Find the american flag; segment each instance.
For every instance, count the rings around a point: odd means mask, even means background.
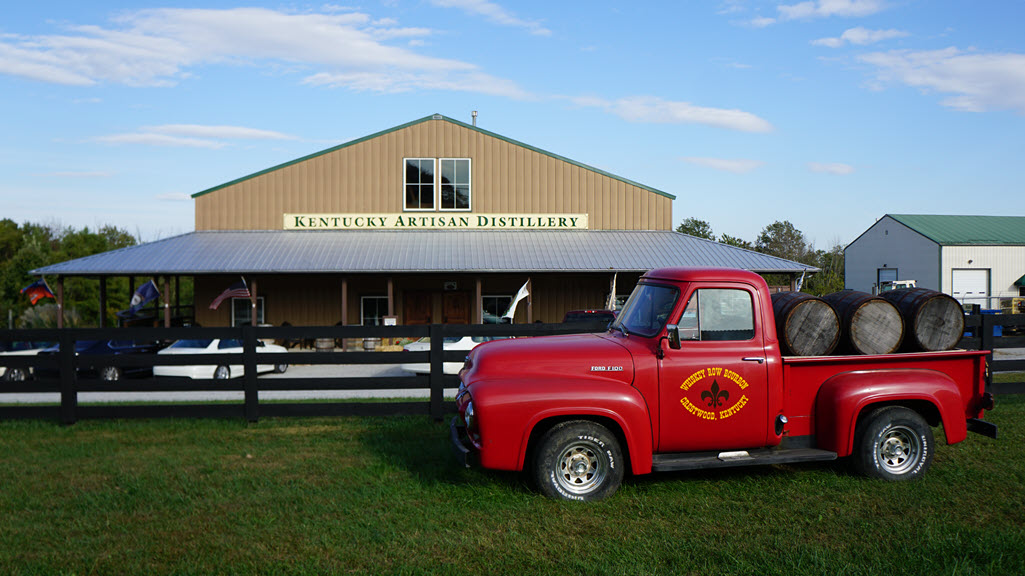
[[[214,299],[209,308],[215,311],[223,301],[228,298],[251,298],[251,294],[243,278],[241,281],[232,285]]]

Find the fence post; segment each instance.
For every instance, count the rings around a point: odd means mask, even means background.
[[[980,349],[987,351],[986,361],[990,369],[986,371],[986,391],[992,390],[992,372],[993,358],[994,336],[994,327],[997,317],[991,314],[982,314],[980,317]]]
[[[75,352],[75,341],[67,330],[60,331],[59,342],[58,360],[60,383],[60,419],[62,424],[67,425],[74,424],[77,420],[77,402]]]
[[[242,327],[244,380],[244,406],[246,419],[250,422],[258,421],[259,411],[257,380],[257,359],[255,330],[252,325],[246,325]]]
[[[429,409],[430,415],[435,421],[439,421],[443,418],[444,370],[444,336],[441,324],[431,324],[429,328],[430,348],[429,354],[430,370],[429,380],[430,384],[430,405]]]

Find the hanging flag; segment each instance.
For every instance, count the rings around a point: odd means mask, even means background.
[[[806,269],[802,271],[802,274],[796,285],[796,291],[800,293],[805,277]]]
[[[233,284],[213,300],[209,307],[211,310],[216,310],[223,301],[228,298],[251,298],[251,294],[243,278],[242,278],[240,282]]]
[[[117,312],[117,316],[123,318],[130,318],[135,316],[138,311],[146,304],[161,296],[153,279],[140,286],[133,295],[128,309]]]
[[[616,301],[616,283],[618,272],[615,272],[612,280],[610,294],[607,302],[606,309],[613,311],[617,310]]]
[[[44,279],[41,278],[21,290],[21,294],[27,294],[30,299],[31,304],[34,305],[41,299],[46,298],[52,298],[56,300],[56,298],[46,283]]]
[[[520,288],[503,317],[511,319],[514,317],[517,304],[529,295],[529,287],[530,279]]]

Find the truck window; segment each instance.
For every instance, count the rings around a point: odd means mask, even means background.
[[[674,287],[649,284],[640,284],[633,292],[612,326],[624,329],[631,334],[636,334],[646,337],[655,337],[667,322],[678,298],[678,289]]]
[[[729,289],[699,289],[693,294],[684,311],[678,324],[680,329],[681,339],[711,341],[736,340],[751,340],[754,336],[754,325],[753,304],[749,293],[743,290]]]

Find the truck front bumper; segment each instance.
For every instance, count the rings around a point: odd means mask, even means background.
[[[460,417],[456,416],[450,421],[450,440],[452,450],[458,462],[468,468],[476,466],[479,462],[479,458],[466,433],[466,428]]]

